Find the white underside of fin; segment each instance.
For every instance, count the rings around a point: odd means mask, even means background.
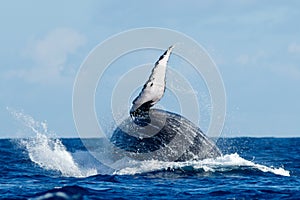
[[[132,113],[139,109],[142,106],[146,104],[150,107],[149,108],[158,102],[163,96],[165,90],[166,84],[165,80],[166,76],[166,73],[167,63],[169,59],[173,46],[172,46],[168,48],[168,49],[159,59],[155,64],[155,65],[148,80],[145,84],[142,90],[138,96],[135,99],[131,108],[130,113]]]

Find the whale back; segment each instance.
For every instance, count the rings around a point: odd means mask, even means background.
[[[141,121],[137,121],[129,117],[120,124],[115,130],[111,138],[111,142],[117,147],[133,154],[139,154],[138,159],[153,159],[167,161],[176,161],[199,160],[216,157],[221,155],[221,153],[217,146],[195,125],[187,119],[177,114],[159,109],[150,109],[146,122],[142,120]]]

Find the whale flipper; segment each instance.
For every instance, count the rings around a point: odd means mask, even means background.
[[[134,99],[133,104],[130,111],[130,115],[131,117],[148,115],[146,114],[149,113],[149,109],[160,100],[163,96],[165,90],[166,84],[165,80],[166,74],[167,63],[169,59],[171,53],[174,46],[170,46],[159,59],[155,64],[154,68],[153,68],[150,76],[146,83],[144,85],[142,90],[136,98]]]

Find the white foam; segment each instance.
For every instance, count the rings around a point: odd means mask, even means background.
[[[165,162],[153,160],[149,161],[140,161],[142,162],[134,161],[130,161],[127,167],[120,170],[114,172],[114,174],[123,175],[130,175],[143,173],[164,170],[168,169],[170,170],[183,169],[188,167],[194,169],[192,170],[197,170],[201,169],[206,172],[223,172],[230,171],[233,169],[237,169],[241,167],[246,167],[250,168],[257,169],[263,172],[269,172],[277,175],[286,176],[290,176],[290,172],[282,168],[277,168],[269,167],[249,161],[241,157],[236,153],[232,154],[229,154],[212,159],[207,159],[199,161],[174,162]]]
[[[241,157],[236,153],[233,154],[229,154],[213,159],[206,159],[202,161],[199,162],[200,166],[198,165],[194,166],[197,168],[197,167],[201,167],[203,165],[207,165],[213,168],[222,168],[223,170],[235,168],[233,167],[251,167],[255,169],[257,169],[263,172],[269,172],[273,173],[277,175],[288,176],[290,176],[290,172],[282,168],[277,168],[269,167],[259,164],[257,164],[251,161],[245,159]]]
[[[26,148],[28,152],[29,157],[31,161],[35,163],[41,167],[47,170],[55,170],[60,172],[63,176],[74,177],[85,177],[97,174],[97,170],[92,168],[87,169],[83,167],[85,166],[79,167],[74,160],[72,156],[66,149],[66,148],[59,139],[50,138],[48,132],[47,123],[43,122],[39,122],[35,120],[30,116],[20,112],[13,111],[12,113],[15,117],[21,121],[36,134],[35,137],[30,138],[22,141],[22,143]]]

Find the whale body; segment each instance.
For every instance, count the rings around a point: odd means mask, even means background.
[[[119,148],[129,152],[140,154],[149,154],[152,156],[143,156],[142,159],[152,159],[166,161],[176,161],[199,160],[221,156],[221,152],[215,144],[195,125],[187,119],[175,113],[157,109],[150,109],[151,122],[146,127],[138,124],[130,117],[123,121],[119,127],[114,132],[111,138],[111,142]],[[159,150],[165,147],[168,147],[163,151]]]
[[[114,131],[110,140],[117,148],[121,149],[139,160],[150,160],[152,159],[164,161],[178,161],[199,160],[221,156],[221,152],[214,142],[203,133],[200,128],[184,117],[178,114],[159,109],[151,108],[153,106],[163,97],[166,85],[165,81],[167,63],[172,51],[173,47],[172,45],[164,53],[155,64],[155,65],[149,78],[139,95],[134,99],[133,104],[130,110],[130,116],[121,123]]]

